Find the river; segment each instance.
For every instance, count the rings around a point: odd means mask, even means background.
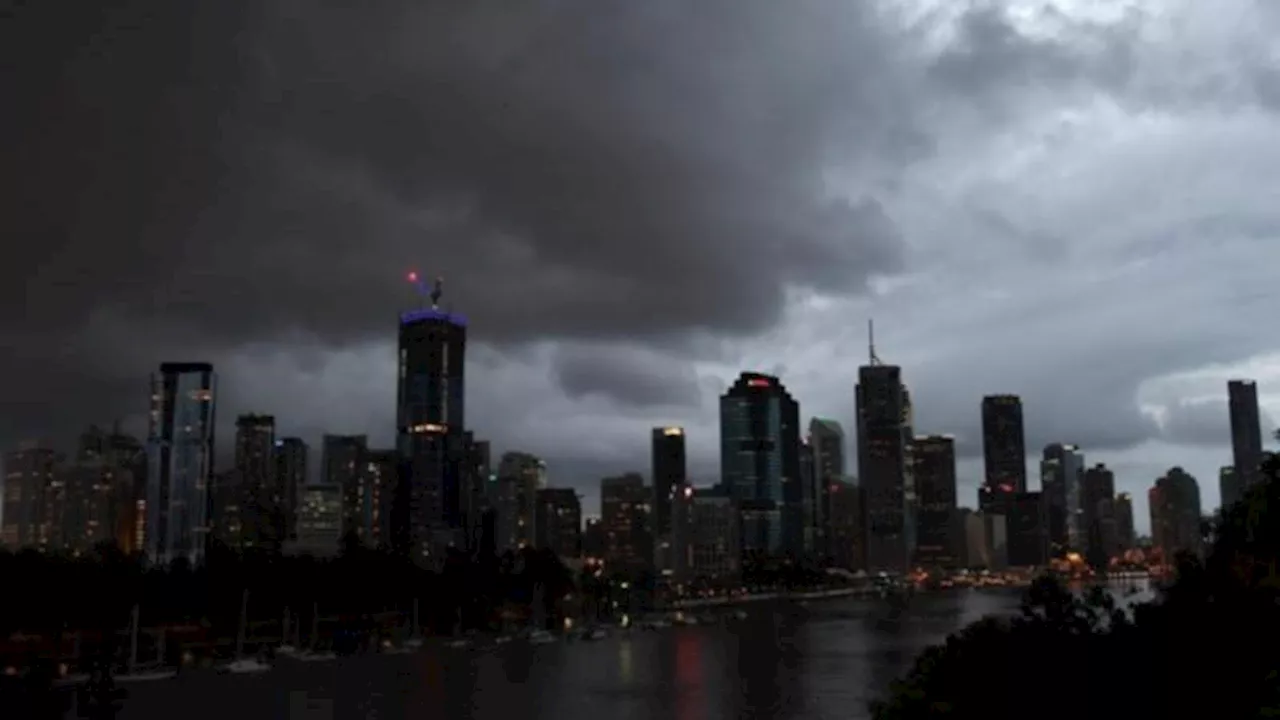
[[[867,701],[883,692],[922,649],[985,615],[1015,612],[1019,594],[1007,591],[960,591],[916,596],[904,611],[895,611],[879,600],[839,600],[808,603],[768,602],[749,607],[747,620],[718,626],[686,626],[613,637],[597,642],[575,642],[538,646],[516,643],[486,650],[464,651],[432,645],[413,655],[376,655],[344,658],[328,663],[281,662],[266,675],[221,676],[197,671],[171,681],[133,686],[119,720],[276,720],[452,718],[471,720],[551,719],[562,720],[710,720],[716,718],[865,718]],[[297,714],[310,701],[329,701],[333,713]]]

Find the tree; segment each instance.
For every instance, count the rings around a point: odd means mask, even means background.
[[[1273,457],[1264,467],[1264,481],[1218,520],[1207,560],[1179,557],[1177,579],[1157,600],[1124,612],[1100,590],[1076,597],[1048,578],[1037,582],[1028,593],[1020,616],[1011,620],[983,620],[923,653],[909,673],[891,687],[888,699],[873,704],[873,714],[881,720],[950,716],[962,717],[1115,718],[1183,716],[1224,718],[1255,717],[1280,711],[1280,660],[1272,650],[1280,634],[1280,565],[1280,461]]]

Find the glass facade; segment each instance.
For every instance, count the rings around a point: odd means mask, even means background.
[[[202,363],[166,363],[153,378],[152,403],[148,444],[148,480],[145,548],[151,561],[164,565],[182,557],[195,565],[203,560],[210,521],[211,483],[214,442],[216,379],[211,365]]]

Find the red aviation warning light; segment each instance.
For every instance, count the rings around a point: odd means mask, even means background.
[[[407,281],[411,283],[417,283],[419,278],[417,271],[409,271],[406,277]]]

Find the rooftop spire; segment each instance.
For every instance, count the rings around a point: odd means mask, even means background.
[[[874,332],[874,320],[869,318],[868,321],[868,338],[869,364],[872,366],[877,366],[882,364],[875,351]]]

